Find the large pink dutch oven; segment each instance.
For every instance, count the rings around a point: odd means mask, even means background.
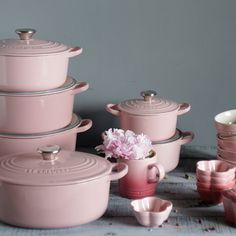
[[[95,220],[102,216],[106,210],[108,204],[110,181],[119,179],[124,176],[128,171],[127,165],[123,163],[113,164],[103,158],[88,153],[67,151],[63,150],[59,152],[60,148],[56,145],[52,146],[45,146],[38,149],[41,154],[36,152],[30,153],[21,153],[4,156],[0,160],[0,180],[1,184],[0,191],[0,220],[6,223],[22,227],[39,228],[58,228],[74,226],[87,223]]]
[[[84,132],[91,128],[92,124],[92,121],[88,119],[82,119],[74,114],[71,123],[67,126],[61,129],[56,130],[49,132],[30,134],[4,134],[0,133],[0,159],[3,155],[22,152],[35,152],[38,147],[42,145],[46,145],[48,144],[52,145],[56,144],[60,145],[64,149],[74,151],[76,146],[77,134]]]
[[[52,89],[60,86],[65,82],[67,74],[69,58],[79,55],[83,50],[79,47],[69,47],[61,43],[52,41],[35,39],[31,37],[36,31],[33,29],[17,29],[16,32],[20,38],[18,39],[8,39],[0,40],[0,90],[9,91],[35,91]]]
[[[79,82],[69,76],[67,80],[60,88],[45,91],[31,92],[6,92],[0,91],[0,133],[15,133],[26,134],[51,131],[57,129],[67,126],[71,121],[73,112],[74,96],[88,89],[89,85],[85,82]]]
[[[177,116],[184,114],[190,110],[190,105],[186,103],[179,104],[173,101],[158,98],[155,91],[149,90],[140,92],[144,99],[133,99],[124,101],[119,104],[107,104],[106,109],[109,113],[119,117],[120,124],[120,128],[126,130],[131,130],[138,134],[143,133],[149,136],[152,141],[158,141],[168,139],[172,137],[175,133],[177,120]]]
[[[162,141],[157,142],[153,142],[152,144],[157,156],[157,163],[162,165],[164,168],[166,172],[170,172],[176,168],[179,162],[181,146],[190,142],[193,140],[194,136],[193,132],[189,131],[187,131],[183,132],[177,129],[175,134],[172,138]]]

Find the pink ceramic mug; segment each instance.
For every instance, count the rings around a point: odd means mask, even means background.
[[[165,176],[165,171],[163,166],[157,163],[157,158],[155,155],[154,157],[137,160],[118,159],[118,162],[122,162],[128,164],[128,174],[119,180],[119,192],[121,196],[133,199],[143,198],[144,197],[154,195],[156,188],[156,184],[160,182]]]

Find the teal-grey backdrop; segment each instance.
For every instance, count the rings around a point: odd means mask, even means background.
[[[117,122],[110,114],[106,113],[104,108],[107,103],[116,103],[125,99],[139,97],[140,90],[153,89],[157,91],[159,96],[182,102],[189,102],[192,106],[192,111],[178,119],[178,127],[183,130],[191,130],[195,132],[197,138],[187,147],[191,150],[211,151],[215,145],[214,115],[219,112],[236,107],[235,79],[236,71],[236,1],[230,0],[112,0],[0,0],[0,38],[7,38],[16,37],[14,30],[20,27],[31,27],[37,30],[35,37],[43,39],[53,39],[71,45],[79,45],[85,49],[82,55],[70,61],[69,73],[77,79],[88,81],[91,89],[77,97],[75,104],[75,111],[82,116],[92,118],[94,122],[94,126],[88,133],[80,135],[78,144],[82,146],[94,146],[100,142],[100,133],[105,129],[117,126]]]

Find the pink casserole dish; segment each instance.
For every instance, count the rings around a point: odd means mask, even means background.
[[[127,165],[123,163],[113,164],[103,158],[87,153],[62,150],[56,145],[51,146],[43,146],[38,149],[39,153],[35,152],[31,153],[21,153],[4,156],[0,160],[0,220],[6,223],[22,227],[39,228],[59,228],[75,226],[91,222],[101,217],[106,210],[108,203],[110,182],[118,179],[122,177],[127,173],[128,169]]]

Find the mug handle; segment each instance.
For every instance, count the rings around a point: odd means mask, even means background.
[[[128,165],[124,163],[120,162],[121,163],[116,163],[112,164],[112,170],[109,176],[110,181],[115,180],[117,180],[125,176],[128,172]]]
[[[157,163],[153,164],[152,164],[148,166],[148,170],[150,174],[150,171],[154,168],[156,169],[157,173],[155,177],[156,178],[152,178],[148,179],[148,183],[159,183],[165,176],[165,171],[163,166],[159,164],[155,164]]]

